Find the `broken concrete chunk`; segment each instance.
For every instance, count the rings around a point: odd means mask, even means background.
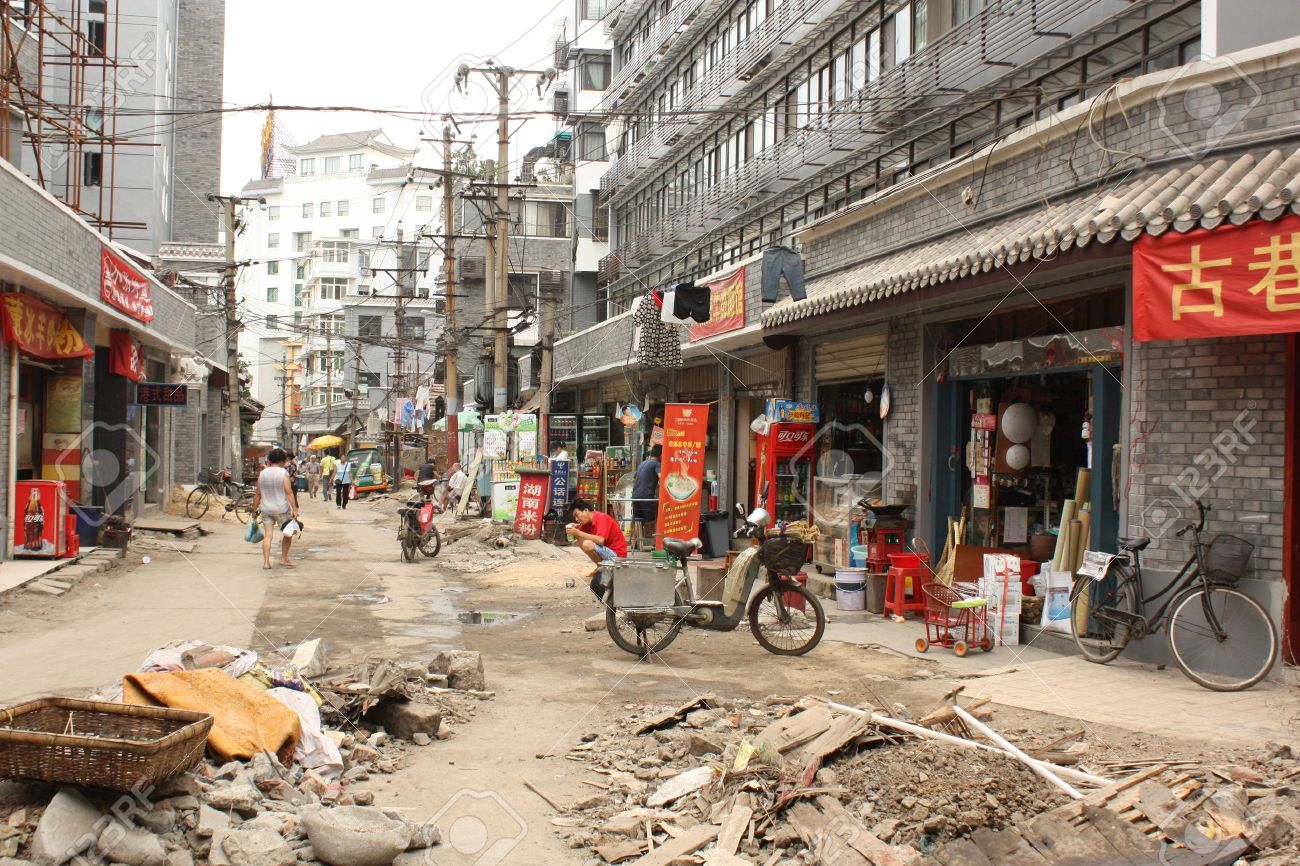
[[[228,814],[205,804],[200,806],[198,814],[198,824],[195,832],[201,837],[212,837],[217,831],[230,829],[231,820]]]
[[[128,866],[167,866],[167,855],[158,837],[148,831],[133,829],[115,819],[104,828],[96,842],[96,849],[110,861]]]
[[[710,754],[722,754],[723,748],[719,743],[710,738],[696,734],[692,734],[688,739],[687,743],[688,747],[688,754],[695,756],[702,756]]]
[[[101,818],[100,811],[74,788],[65,787],[60,789],[42,815],[32,839],[30,852],[32,859],[41,864],[52,864],[58,866],[68,861],[76,854],[93,846],[98,836],[97,824]]]
[[[312,639],[297,646],[290,661],[298,670],[303,677],[312,678],[323,676],[326,672],[328,665],[325,643],[320,639]]]
[[[222,842],[222,849],[233,866],[295,866],[297,860],[296,856],[285,840],[277,833],[266,830],[239,830],[226,834]]]
[[[653,808],[671,803],[712,783],[718,776],[720,772],[716,767],[705,765],[676,775],[663,784],[647,798],[646,805]]]
[[[242,813],[252,813],[257,811],[261,796],[257,789],[247,784],[234,784],[215,787],[205,793],[204,800],[215,809],[222,811],[228,811],[232,810]]]
[[[398,855],[406,850],[411,841],[412,831],[407,824],[387,818],[379,809],[357,806],[345,806],[329,809],[305,809],[301,816],[314,852],[320,860],[332,866],[389,866]]]
[[[441,711],[436,707],[400,699],[389,698],[382,701],[366,714],[366,720],[383,726],[390,735],[409,740],[418,732],[431,737],[436,735],[441,722]]]
[[[480,653],[473,651],[454,650],[439,652],[430,664],[429,672],[446,675],[451,688],[463,690],[487,690],[482,659]]]
[[[407,847],[408,851],[420,850],[433,847],[441,842],[441,834],[437,827],[430,821],[419,825],[407,824],[411,831],[411,837]]]

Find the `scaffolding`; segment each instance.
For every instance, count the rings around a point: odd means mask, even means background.
[[[26,149],[35,161],[30,173],[38,183],[112,238],[115,229],[144,228],[144,223],[116,221],[114,213],[115,166],[119,147],[154,147],[154,142],[134,142],[118,134],[118,118],[124,95],[119,83],[124,70],[135,64],[120,62],[118,0],[100,0],[88,3],[59,4],[42,0],[0,0],[0,158],[19,164]]]

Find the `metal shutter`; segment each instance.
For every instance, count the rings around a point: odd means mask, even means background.
[[[886,333],[881,332],[858,336],[845,340],[818,344],[815,349],[815,377],[818,382],[827,382],[857,380],[878,377],[885,372]]]

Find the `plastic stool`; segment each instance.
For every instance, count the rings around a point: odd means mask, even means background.
[[[903,616],[908,612],[925,612],[925,598],[920,591],[922,568],[912,568],[892,567],[887,571],[886,594],[883,614],[888,617],[894,615]],[[907,591],[907,578],[911,578],[913,592],[909,595]]]

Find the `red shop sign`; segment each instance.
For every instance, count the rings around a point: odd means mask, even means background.
[[[101,299],[138,320],[148,323],[154,319],[151,282],[119,256],[105,247],[101,250]]]
[[[745,270],[743,266],[731,275],[720,280],[704,284],[710,291],[710,318],[708,322],[690,325],[688,329],[690,338],[694,341],[741,328],[745,326],[745,295],[746,289]]]
[[[49,360],[92,356],[94,351],[60,311],[33,296],[14,292],[0,295],[0,314],[5,342],[17,345],[19,349],[30,356]]]
[[[709,410],[709,405],[693,404],[667,404],[664,417],[664,440],[661,462],[657,546],[661,546],[663,536],[689,539],[698,535]]]
[[[139,342],[133,338],[130,332],[114,329],[110,335],[110,373],[123,376],[135,382],[142,382],[146,377],[143,348]]]
[[[515,533],[525,538],[536,539],[541,538],[544,514],[548,509],[550,473],[549,469],[533,471],[521,469],[514,526]]]
[[[1133,314],[1134,338],[1140,341],[1266,334],[1300,331],[1300,216],[1290,215],[1275,221],[1254,221],[1243,225],[1152,237],[1144,235],[1133,244]]]

